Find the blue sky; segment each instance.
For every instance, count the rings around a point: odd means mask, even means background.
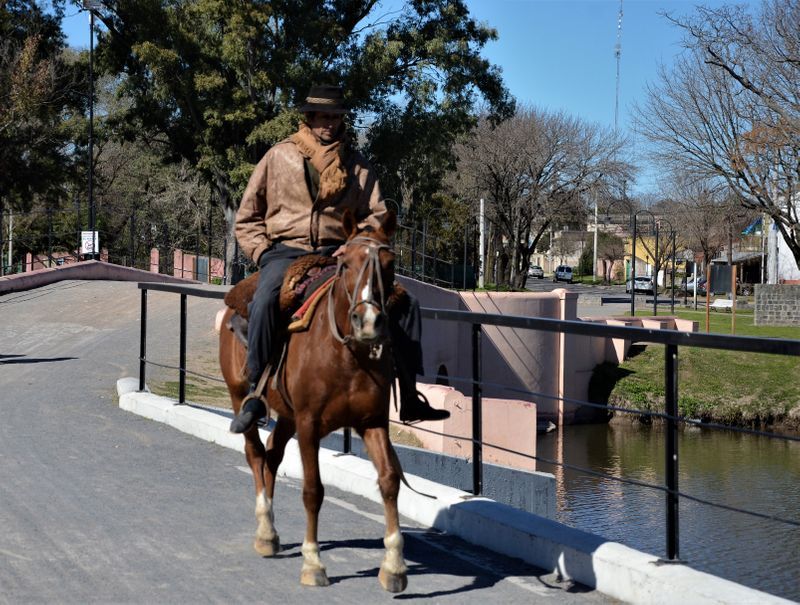
[[[499,39],[487,45],[483,55],[502,69],[507,86],[519,102],[553,110],[560,110],[610,128],[614,125],[617,25],[620,0],[466,0],[471,12],[475,18],[498,30]],[[698,2],[686,0],[623,0],[618,127],[622,133],[630,133],[632,104],[643,99],[646,83],[656,78],[659,62],[669,65],[680,52],[681,31],[659,14],[665,11],[679,15],[692,12]],[[70,45],[88,48],[88,16],[71,7],[64,25]],[[642,192],[655,187],[655,175],[651,171],[642,175],[635,189]],[[645,147],[633,137],[633,157],[641,157]],[[726,3],[719,0],[705,0],[705,6],[718,6]],[[387,11],[398,4],[398,0],[385,0]]]

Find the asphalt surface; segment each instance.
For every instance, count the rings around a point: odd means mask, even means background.
[[[0,603],[225,603],[238,602],[345,603],[399,600],[470,603],[593,603],[611,600],[530,566],[404,521],[409,587],[401,596],[384,593],[376,578],[383,551],[382,506],[329,488],[320,521],[322,554],[332,585],[326,588],[300,587],[301,544],[305,522],[299,483],[281,479],[276,492],[276,522],[285,550],[274,559],[261,559],[251,547],[255,527],[253,486],[242,455],[120,410],[115,401],[116,379],[138,374],[140,292],[132,282],[63,282],[31,291],[0,296]],[[148,355],[172,364],[178,357],[178,296],[151,292],[148,305]],[[214,342],[213,318],[221,302],[189,298],[189,351]]]

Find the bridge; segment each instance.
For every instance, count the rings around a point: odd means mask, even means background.
[[[323,510],[321,539],[333,585],[324,593],[299,587],[299,546],[305,521],[300,503],[299,482],[289,477],[281,480],[276,501],[278,525],[287,548],[276,560],[262,560],[252,552],[252,486],[239,453],[119,409],[112,388],[116,379],[137,375],[139,292],[134,283],[67,281],[0,297],[0,410],[4,422],[0,423],[0,522],[5,529],[0,536],[0,599],[12,602],[52,599],[61,602],[231,600],[341,600],[383,595],[374,576],[381,556],[382,507],[356,495],[330,488]],[[562,578],[551,569],[538,568],[404,518],[410,581],[404,598],[469,601],[536,602],[555,599],[566,603],[607,602],[608,595]],[[219,304],[193,298],[188,305],[193,320],[190,343],[214,340],[209,328]],[[175,331],[175,300],[152,297],[148,320],[154,333]],[[155,356],[174,357],[174,343],[153,339],[148,346]],[[763,603],[772,597],[757,593]]]

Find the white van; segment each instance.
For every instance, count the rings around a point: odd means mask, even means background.
[[[573,274],[571,266],[562,265],[557,267],[553,275],[553,282],[565,281],[571,284],[573,280]]]

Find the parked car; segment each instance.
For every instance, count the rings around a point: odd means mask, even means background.
[[[633,288],[635,292],[643,292],[652,294],[654,291],[654,282],[652,277],[648,276],[638,276],[634,278]],[[632,286],[631,280],[626,281],[626,292],[630,294]]]
[[[538,265],[531,265],[529,269],[527,274],[529,278],[533,278],[544,279],[544,272],[542,267]]]
[[[573,280],[573,272],[571,266],[562,265],[557,267],[553,275],[553,282],[565,281],[571,284]]]
[[[681,283],[680,292],[684,292],[690,295],[694,295],[695,289],[694,278],[691,278],[686,281]],[[697,281],[698,285],[697,288],[697,292],[698,296],[706,296],[706,278],[702,277],[698,277]]]

